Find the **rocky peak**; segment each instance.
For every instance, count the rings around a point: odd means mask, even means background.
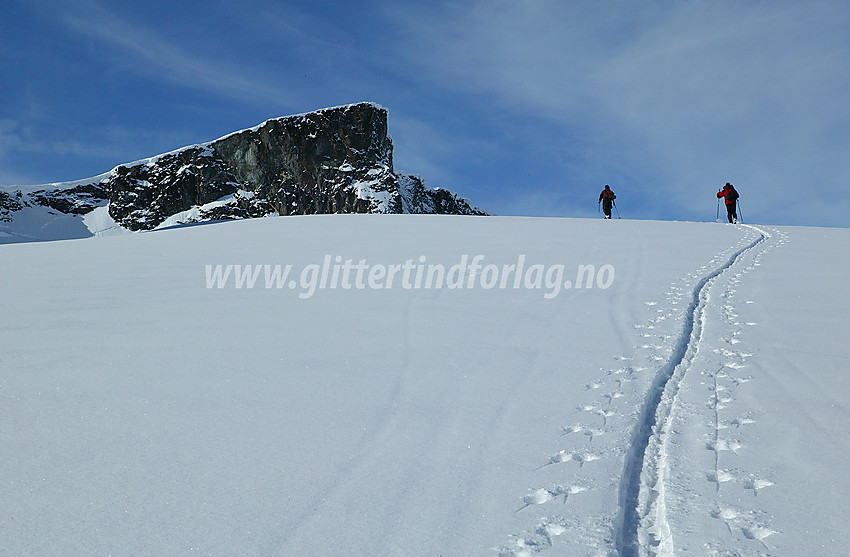
[[[148,230],[166,224],[276,215],[331,213],[431,213],[477,215],[487,214],[449,190],[428,188],[420,177],[396,175],[393,168],[392,145],[387,128],[387,110],[373,103],[359,103],[293,116],[271,119],[253,128],[233,133],[212,142],[187,147],[148,159],[118,166],[109,173],[88,183],[76,182],[73,186],[36,189],[27,194],[0,191],[0,216],[11,221],[22,207],[36,205],[67,214],[83,215],[107,203],[110,217],[122,227],[132,230]]]

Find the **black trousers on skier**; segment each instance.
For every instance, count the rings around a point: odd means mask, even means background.
[[[736,209],[737,201],[732,201],[731,203],[727,203],[726,206],[729,223],[737,222],[737,214]]]
[[[603,199],[602,204],[602,209],[606,219],[612,219],[611,213],[613,204],[612,200]]]

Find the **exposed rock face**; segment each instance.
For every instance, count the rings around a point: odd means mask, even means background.
[[[51,208],[61,213],[81,215],[88,213],[102,205],[104,200],[109,199],[109,192],[101,182],[73,187],[69,189],[51,190],[42,190],[36,191],[29,195],[30,200],[37,205]]]
[[[170,216],[195,206],[206,204],[236,192],[242,187],[235,177],[233,172],[209,146],[188,148],[160,156],[140,164],[120,166],[113,170],[105,185],[109,193],[109,213],[114,220],[130,230],[141,230],[154,228]]]
[[[0,190],[0,222],[12,222],[12,214],[23,209],[22,199],[23,196],[19,191],[14,194]]]
[[[48,187],[27,193],[0,191],[0,219],[13,220],[15,212],[26,206],[48,207],[61,213],[82,215],[108,203],[109,215],[123,227],[135,231],[155,228],[169,219],[172,223],[282,215],[329,213],[427,213],[481,215],[487,214],[449,190],[427,188],[420,177],[398,175],[393,171],[392,143],[387,131],[387,110],[371,103],[362,103],[270,120],[254,128],[234,133],[210,143],[188,147],[149,159],[119,166],[97,181],[88,184],[77,182],[72,188]]]

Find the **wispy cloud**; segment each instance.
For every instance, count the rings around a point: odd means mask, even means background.
[[[28,153],[59,155],[69,155],[83,157],[90,157],[117,156],[121,150],[100,141],[92,142],[38,137],[38,133],[30,127],[14,120],[1,120],[0,125],[0,158],[13,151]]]
[[[55,17],[70,30],[81,36],[99,41],[104,52],[117,51],[124,65],[135,64],[137,71],[159,80],[166,80],[188,88],[198,89],[238,99],[248,103],[259,102],[273,102],[283,106],[298,106],[304,103],[303,95],[288,87],[242,57],[222,57],[202,56],[199,49],[186,47],[147,27],[145,22],[131,21],[118,15],[95,0],[76,0],[63,6]]]
[[[587,140],[607,147],[586,152],[588,164],[632,160],[654,175],[653,187],[658,194],[696,212],[705,203],[690,191],[696,185],[712,186],[728,179],[742,181],[753,195],[777,200],[777,204],[800,203],[800,188],[809,183],[823,184],[832,195],[839,195],[850,179],[850,105],[846,101],[850,85],[845,61],[850,58],[850,9],[844,2],[710,2],[618,2],[568,3],[552,1],[512,2],[480,2],[392,10],[392,17],[416,45],[407,54],[430,81],[496,101],[500,106],[519,112],[526,111],[582,129]]]
[[[0,126],[0,159],[30,170],[50,161],[53,171],[72,172],[71,162],[99,167],[106,156],[114,164],[203,140],[276,116],[361,100],[372,100],[388,106],[398,169],[423,174],[430,184],[454,188],[483,206],[501,213],[582,215],[582,206],[594,213],[598,188],[610,181],[636,217],[701,218],[714,215],[713,189],[729,179],[741,186],[743,208],[756,220],[821,223],[820,197],[850,209],[847,186],[850,181],[850,77],[844,66],[850,57],[850,7],[842,0],[746,2],[656,0],[565,2],[557,0],[434,2],[384,0],[358,4],[339,2],[303,3],[262,0],[137,4],[98,0],[18,0],[16,50],[0,48],[15,88],[4,89],[13,107],[0,116],[15,125]],[[817,186],[817,196],[800,192]]]
[[[451,182],[454,178],[451,166],[458,153],[464,153],[466,162],[474,164],[497,155],[497,146],[486,138],[446,134],[446,129],[437,129],[430,121],[410,115],[407,111],[391,111],[389,124],[391,133],[394,138],[402,138],[402,141],[394,142],[394,159],[396,168],[402,172],[413,172],[427,177],[430,182],[439,183]]]
[[[88,128],[84,135],[76,136],[60,131],[56,133],[46,133],[39,127],[11,119],[1,119],[0,124],[0,168],[4,169],[0,175],[0,184],[36,184],[84,178],[107,171],[119,164],[156,154],[149,146],[161,143],[177,147],[187,144],[188,133],[184,130],[164,131],[128,130],[117,126]],[[62,171],[57,175],[45,174],[43,168],[37,165],[31,168],[31,173],[8,171],[9,161],[22,158],[51,161],[51,169],[55,163],[65,161]],[[80,175],[73,174],[77,168],[85,168]]]

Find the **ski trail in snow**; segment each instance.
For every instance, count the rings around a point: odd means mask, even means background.
[[[619,491],[620,507],[616,537],[617,552],[620,557],[644,557],[651,554],[673,557],[673,538],[666,514],[665,480],[668,471],[666,445],[672,421],[676,395],[682,379],[698,353],[704,325],[704,310],[709,301],[709,290],[715,280],[735,265],[743,255],[771,236],[759,227],[745,225],[759,234],[757,239],[733,253],[725,263],[701,279],[693,289],[682,332],[667,363],[660,368],[648,392],[627,454]],[[718,474],[715,479],[719,483],[721,479]]]
[[[616,506],[623,479],[622,472],[609,477],[610,483],[586,470],[595,471],[614,458],[620,469],[633,450],[635,422],[643,416],[647,390],[645,386],[636,390],[632,383],[656,385],[658,367],[669,363],[681,343],[690,301],[708,273],[716,271],[747,251],[748,260],[757,241],[753,241],[761,231],[754,230],[706,262],[673,282],[662,295],[664,303],[650,299],[643,302],[651,318],[631,326],[636,330],[635,352],[614,356],[615,365],[600,367],[600,375],[585,384],[586,402],[572,408],[559,432],[557,452],[546,452],[534,468],[535,472],[556,470],[561,479],[532,483],[511,510],[518,515],[539,517],[536,526],[511,534],[508,541],[492,548],[501,557],[527,557],[558,548],[593,557],[619,557],[618,536],[622,529],[622,511],[583,514],[575,511],[588,499],[612,494]],[[740,535],[744,526],[762,526],[765,522],[752,520],[750,512],[736,509],[736,520],[722,519],[727,529],[734,529]],[[724,506],[716,517],[729,517]],[[747,417],[743,417],[735,423],[753,423]],[[736,261],[735,269],[740,269],[743,262]],[[718,459],[711,468],[718,470]],[[713,303],[710,308],[721,307]]]
[[[744,372],[749,366],[746,360],[754,355],[743,351],[737,346],[745,341],[745,330],[758,324],[744,321],[739,317],[740,303],[746,305],[756,303],[752,300],[736,300],[737,288],[743,276],[759,267],[764,255],[787,242],[787,235],[779,230],[769,235],[774,240],[752,258],[748,266],[737,271],[727,282],[720,296],[725,302],[715,307],[724,323],[721,328],[726,330],[721,346],[713,350],[715,357],[709,357],[712,370],[703,372],[710,380],[704,384],[709,389],[709,399],[706,405],[714,418],[707,435],[705,448],[713,452],[713,467],[706,472],[706,479],[715,485],[716,496],[713,507],[708,510],[710,516],[723,522],[729,535],[726,541],[716,540],[710,541],[711,547],[735,547],[743,551],[746,540],[750,542],[746,555],[763,555],[752,546],[757,545],[769,551],[768,538],[779,532],[770,527],[770,516],[758,508],[757,500],[760,490],[774,486],[774,482],[763,475],[763,471],[748,471],[740,468],[739,453],[747,451],[747,429],[758,421],[752,411],[743,413],[737,406],[735,394],[738,388],[754,378]],[[741,494],[752,493],[751,500]],[[703,512],[707,509],[703,507],[693,511]]]

